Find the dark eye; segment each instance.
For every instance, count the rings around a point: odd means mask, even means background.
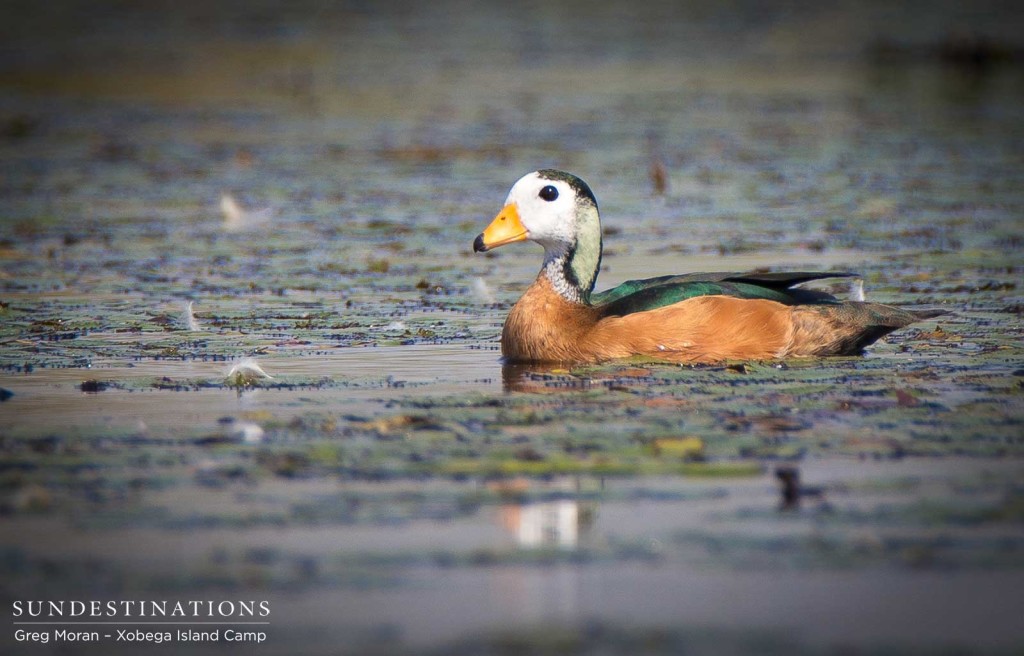
[[[558,191],[552,184],[547,186],[543,187],[539,193],[539,196],[544,200],[550,202],[556,200],[558,197]]]

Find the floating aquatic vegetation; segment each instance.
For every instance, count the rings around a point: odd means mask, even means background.
[[[686,437],[656,438],[652,444],[652,449],[655,455],[682,458],[698,458],[703,454],[705,446],[703,440],[697,437]]]
[[[623,613],[648,599],[669,615],[670,629],[617,629],[602,620],[540,634],[519,631],[445,643],[437,654],[487,651],[817,653],[789,630],[753,631],[741,606],[721,632],[680,628],[674,600],[693,600],[753,579],[766,609],[856,582],[881,600],[926,576],[955,577],[970,600],[1005,582],[1003,601],[959,622],[906,623],[913,608],[934,609],[937,597],[902,599],[898,629],[913,637],[959,623],[997,644],[985,621],[1019,599],[1022,415],[1020,99],[1000,68],[950,102],[942,72],[873,69],[869,77],[836,74],[827,56],[809,70],[797,58],[756,80],[713,64],[717,47],[743,66],[745,46],[695,18],[688,38],[676,39],[660,11],[633,25],[653,36],[603,58],[580,57],[588,30],[552,41],[532,17],[463,23],[445,42],[445,65],[423,77],[405,59],[358,56],[360,42],[389,50],[408,41],[436,54],[436,10],[426,5],[401,21],[401,31],[351,29],[343,50],[306,47],[309,15],[346,23],[370,16],[294,11],[281,39],[264,39],[269,19],[232,22],[227,49],[181,48],[180,20],[155,21],[140,66],[164,52],[184,53],[184,65],[144,77],[94,64],[21,79],[33,93],[7,93],[0,130],[5,218],[0,221],[0,435],[0,571],[7,589],[41,595],[207,595],[229,590],[283,592],[330,612],[309,621],[325,626],[365,616],[366,589],[394,614],[330,637],[324,653],[396,653],[422,611],[514,584],[496,625],[508,627],[518,599],[548,598],[570,619],[612,596],[586,585],[623,575]],[[536,169],[539,156],[603,178],[607,283],[671,272],[761,269],[859,270],[877,301],[952,311],[881,341],[863,358],[681,367],[641,361],[586,367],[502,367],[497,342],[507,310],[537,266],[530,255],[471,258],[470,241],[514,170]],[[529,30],[552,54],[541,73],[528,57],[481,72],[455,46],[481,24]],[[84,41],[59,32],[59,51],[119,45],[99,20]],[[812,645],[914,654],[914,647],[826,636]],[[712,65],[703,79],[677,75],[690,47]],[[843,33],[831,12],[802,12],[800,27],[828,19],[830,40]],[[617,28],[598,5],[587,15],[598,35]],[[56,37],[30,30],[39,40],[15,45],[52,51]],[[696,577],[709,584],[700,595],[679,595]],[[673,52],[671,66],[642,57],[657,52]],[[786,495],[803,501],[780,514]],[[830,290],[857,299],[858,288]]]

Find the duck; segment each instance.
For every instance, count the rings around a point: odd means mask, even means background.
[[[513,185],[501,210],[473,243],[474,252],[484,252],[528,239],[543,246],[544,258],[538,277],[510,310],[501,333],[501,350],[504,363],[599,363],[638,356],[667,362],[705,364],[733,361],[765,361],[801,357],[848,356],[863,354],[865,348],[886,334],[920,320],[938,316],[943,311],[909,310],[872,302],[841,300],[825,292],[798,287],[804,283],[827,278],[859,278],[850,272],[805,272],[690,273],[627,281],[603,292],[594,292],[602,257],[602,231],[597,200],[589,185],[576,175],[556,169],[541,169],[525,175]]]

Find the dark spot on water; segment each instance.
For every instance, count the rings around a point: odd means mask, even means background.
[[[110,386],[108,382],[96,380],[97,379],[91,379],[81,382],[80,387],[81,391],[85,393],[98,393],[106,390]]]
[[[41,123],[39,119],[27,114],[18,114],[0,121],[0,135],[9,140],[15,141],[24,139],[36,133]]]
[[[781,501],[780,510],[795,510],[799,508],[801,500],[807,498],[823,498],[824,490],[819,487],[810,487],[801,485],[799,468],[792,466],[778,466],[775,470],[775,476],[780,482]]]
[[[33,452],[43,454],[54,454],[63,450],[65,440],[58,436],[51,435],[46,437],[36,439],[29,442],[29,447]]]

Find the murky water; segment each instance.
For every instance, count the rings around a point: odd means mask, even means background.
[[[1021,15],[1006,8],[877,3],[800,8],[658,2],[627,8],[590,2],[522,7],[441,2],[401,8],[291,3],[286,7],[200,3],[104,8],[69,1],[60,11],[5,6],[0,81],[0,598],[260,598],[275,608],[266,653],[653,653],[1016,652],[1024,643],[1018,610],[1024,603],[1022,324],[1024,120]],[[765,269],[857,270],[870,300],[949,311],[879,342],[862,358],[690,368],[636,362],[584,368],[502,367],[497,343],[505,313],[536,273],[541,252],[532,244],[478,256],[470,246],[520,174],[549,166],[575,171],[592,185],[601,204],[606,251],[598,286],[671,272]],[[16,644],[4,628],[4,653],[78,653],[88,646]],[[774,472],[791,467],[802,477],[788,506]],[[228,375],[244,359],[268,374]]]

